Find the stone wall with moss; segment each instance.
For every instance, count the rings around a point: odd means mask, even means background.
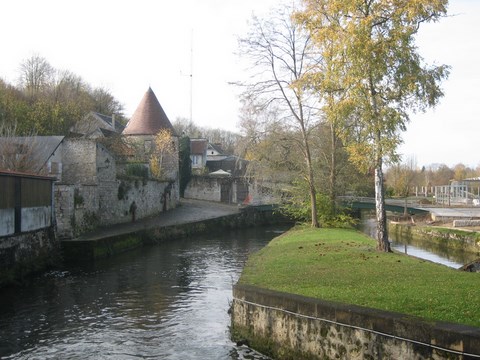
[[[475,231],[469,231],[457,229],[428,226],[412,226],[407,224],[395,223],[390,222],[388,226],[389,228],[389,235],[393,240],[402,239],[409,244],[413,244],[414,245],[418,243],[423,244],[427,242],[449,251],[453,251],[457,250],[478,253],[480,252],[480,234]]]
[[[135,209],[135,221],[176,207],[178,203],[178,184],[131,178],[124,178],[110,181],[104,181],[96,185],[74,185],[56,184],[55,189],[55,211],[58,236],[62,239],[73,238],[102,226],[128,222],[133,220],[133,202]]]
[[[325,301],[238,284],[234,288],[234,297],[231,310],[232,324],[231,329],[233,339],[238,342],[245,343],[257,350],[279,360],[284,359],[465,359],[472,355],[480,356],[480,329],[456,324],[428,322],[402,314]]]
[[[0,238],[0,286],[21,280],[25,276],[38,271],[41,271],[57,262],[60,258],[60,248],[59,243],[55,235],[53,226],[39,230]]]
[[[144,218],[176,207],[178,200],[178,183],[174,182],[170,183],[153,180],[147,180],[139,178],[122,178],[112,182],[104,182],[99,185],[99,209],[101,213],[99,214],[102,224],[113,224],[132,220],[133,207],[135,207],[135,218],[138,219]]]
[[[134,215],[136,220],[156,214],[175,207],[179,200],[178,179],[171,181],[162,181],[150,178],[148,171],[142,164],[132,163],[128,165],[134,170],[127,173],[123,173],[114,156],[105,146],[91,139],[69,139],[65,142],[64,165],[64,171],[62,183],[55,183],[55,206],[58,234],[61,239],[72,238],[93,230],[98,227],[132,221]]]

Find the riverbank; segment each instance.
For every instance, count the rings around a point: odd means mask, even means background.
[[[480,343],[480,309],[476,300],[480,298],[480,278],[477,274],[463,272],[399,253],[376,253],[374,240],[354,230],[336,229],[315,229],[299,227],[271,241],[263,250],[250,257],[239,281],[239,287],[253,287],[283,294],[280,307],[290,313],[304,306],[296,303],[295,296],[310,299],[305,307],[310,309],[315,300],[336,304],[326,310],[316,305],[316,313],[336,314],[336,305],[364,309],[360,311],[343,309],[341,314],[348,313],[347,320],[352,320],[354,328],[359,318],[363,324],[371,324],[375,327],[380,319],[382,334],[390,330],[394,339],[399,327],[394,318],[411,319],[420,330],[433,324],[439,323],[454,327],[466,328],[473,332],[476,343]],[[270,329],[281,325],[272,319],[266,320],[268,310],[263,309],[264,315],[260,315],[247,326],[233,326],[234,336],[255,339],[259,334],[252,336],[252,331],[260,321],[274,321]],[[249,301],[240,297],[235,305],[238,314],[248,314]],[[456,330],[441,336],[452,339],[461,340],[466,330]],[[265,300],[268,309],[269,296],[264,294],[258,297]],[[312,325],[307,323],[297,324],[299,330]],[[300,331],[289,336],[303,337]],[[432,333],[424,332],[422,336],[428,338]],[[269,343],[266,348],[271,349],[276,347]],[[315,317],[307,314],[306,319]],[[385,312],[392,315],[384,317]],[[311,330],[317,332],[322,329]]]
[[[456,262],[458,264],[457,268],[476,261],[480,258],[480,233],[477,229],[452,227],[449,223],[437,225],[424,222],[417,222],[414,224],[402,222],[389,222],[389,236],[392,241],[425,249],[432,253],[437,254],[443,257]]]
[[[240,283],[300,295],[407,314],[420,317],[429,320],[459,323],[480,327],[480,308],[471,300],[480,298],[480,279],[479,275],[457,271],[444,266],[398,253],[380,253],[375,250],[376,241],[354,230],[338,229],[315,229],[299,227],[275,239],[266,247],[250,258],[240,279]]]

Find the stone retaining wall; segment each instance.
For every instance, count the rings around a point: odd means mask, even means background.
[[[480,220],[476,219],[478,220],[468,219],[470,220],[454,220],[453,223],[453,227],[476,227],[480,226]]]
[[[59,243],[55,237],[53,226],[43,229],[14,235],[6,237],[0,238],[0,286],[20,280],[23,277],[34,272],[42,270],[51,265],[56,263],[60,258]]]
[[[390,221],[388,227],[390,237],[394,240],[398,239],[402,239],[410,244],[423,243],[427,241],[431,244],[438,245],[438,249],[453,251],[457,250],[462,251],[466,251],[474,254],[480,252],[480,242],[477,232],[453,229],[445,231],[445,229],[426,226],[412,226],[404,224],[395,224]]]
[[[99,224],[110,225],[132,221],[132,215],[130,209],[134,200],[136,207],[136,219],[142,219],[176,207],[178,202],[178,182],[170,183],[153,180],[125,179],[111,181],[105,181],[97,185],[77,185],[55,184],[55,206],[58,238],[63,239],[73,238],[86,232],[94,230]]]
[[[278,224],[284,224],[289,222],[283,217],[272,211],[258,211],[253,208],[246,209],[240,213],[191,222],[181,223],[177,225],[163,226],[134,230],[118,235],[106,236],[100,239],[94,240],[88,240],[62,241],[62,251],[64,259],[69,262],[92,260],[115,255],[122,252],[147,244],[155,244],[199,234],[212,233],[229,229],[242,228],[265,225]]]
[[[250,346],[277,359],[447,359],[480,358],[480,329],[456,324],[427,322],[420,319],[401,314],[319,300],[237,284],[232,292],[234,296],[231,313],[232,319],[232,336],[234,340],[247,342]]]

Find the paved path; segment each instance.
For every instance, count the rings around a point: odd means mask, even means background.
[[[409,199],[407,202],[407,207],[413,208],[422,209],[431,213],[437,218],[454,218],[463,219],[480,218],[480,207],[441,207],[429,205],[427,206],[419,204],[417,201]],[[361,197],[355,197],[343,196],[338,199],[343,199],[347,201],[353,201],[361,203],[372,204],[375,202],[375,198]],[[406,204],[404,199],[386,199],[386,205],[396,205],[402,207]]]
[[[475,208],[469,207],[471,208],[433,208],[429,207],[425,209],[431,212],[435,217],[450,218],[468,219],[473,218],[480,218],[480,208],[475,207]]]
[[[63,240],[66,241],[93,241],[108,237],[125,234],[145,229],[175,225],[200,221],[229,215],[239,213],[239,209],[237,205],[230,205],[221,203],[187,199],[181,199],[178,207],[159,214],[155,216],[139,220],[134,223],[131,222],[113,225],[98,229],[90,233],[87,233],[75,239]]]

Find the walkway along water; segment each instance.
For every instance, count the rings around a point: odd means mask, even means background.
[[[206,201],[182,199],[178,207],[153,217],[133,222],[120,224],[99,229],[75,239],[62,240],[62,248],[64,256],[68,261],[80,261],[108,256],[141,246],[143,244],[158,243],[168,239],[189,235],[216,231],[226,228],[239,228],[272,223],[273,216],[272,207],[260,208],[251,207],[239,208],[238,206]]]

